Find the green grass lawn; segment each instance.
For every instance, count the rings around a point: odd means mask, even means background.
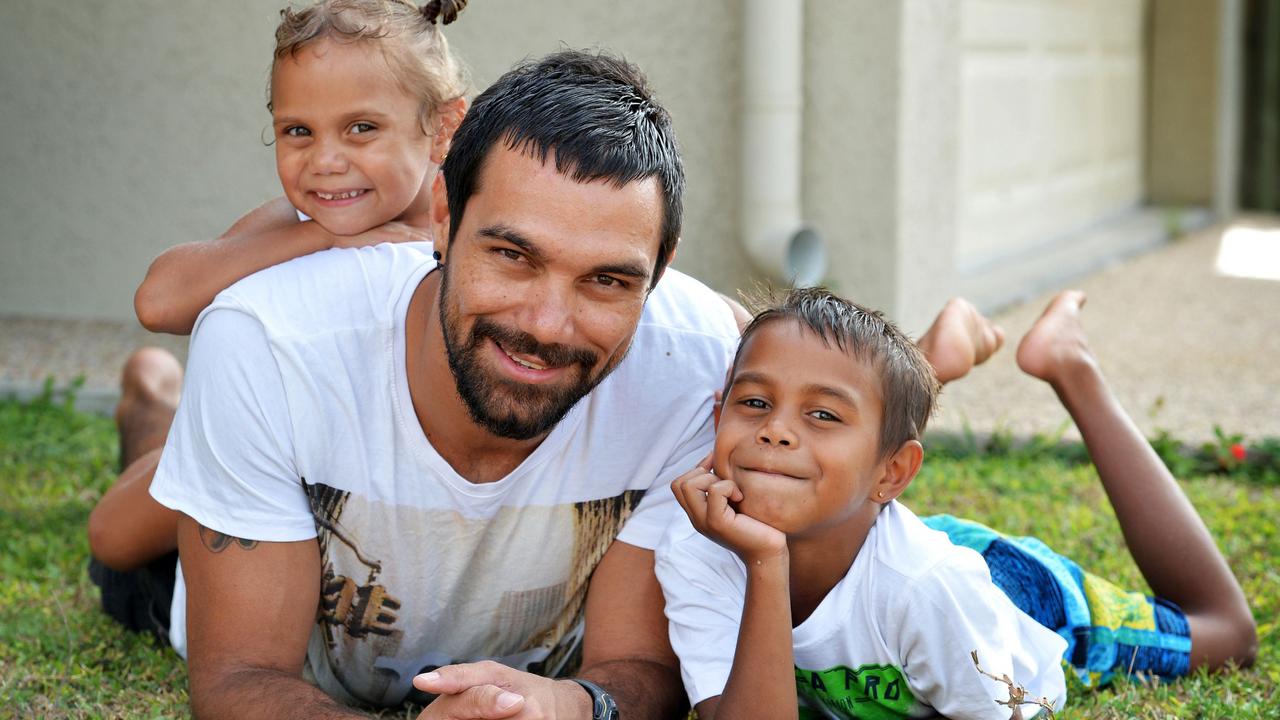
[[[0,717],[170,717],[187,715],[186,670],[174,653],[145,638],[120,631],[98,609],[98,593],[84,572],[87,559],[86,519],[91,508],[115,477],[116,439],[110,420],[77,413],[48,400],[27,406],[0,399],[0,699]],[[1280,667],[1271,638],[1280,608],[1275,558],[1280,552],[1280,487],[1212,475],[1191,476],[1184,484],[1242,581],[1258,621],[1261,643],[1259,660],[1252,669],[1216,676],[1201,675],[1159,686],[1123,682],[1110,690],[1074,695],[1061,718],[1267,718],[1280,716]],[[924,472],[904,498],[918,513],[949,512],[986,523],[1012,534],[1034,534],[1095,572],[1129,587],[1143,587],[1091,468],[1072,459],[1080,453],[1016,451],[995,454],[940,452],[926,460]]]

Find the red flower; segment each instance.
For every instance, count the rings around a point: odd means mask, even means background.
[[[1240,443],[1233,443],[1230,447],[1230,454],[1238,461],[1244,461],[1247,454],[1246,448]]]

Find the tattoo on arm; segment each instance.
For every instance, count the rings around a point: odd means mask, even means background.
[[[220,553],[234,544],[239,546],[242,550],[249,551],[257,547],[259,542],[255,540],[250,540],[236,537],[210,529],[201,525],[199,529],[199,536],[203,545],[211,552]]]

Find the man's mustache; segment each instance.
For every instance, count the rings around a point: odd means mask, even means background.
[[[488,319],[481,318],[476,320],[472,332],[473,344],[486,337],[493,340],[509,353],[537,356],[550,367],[563,367],[578,364],[588,371],[598,363],[598,354],[587,349],[560,344],[542,344],[531,335],[516,329],[506,327]]]

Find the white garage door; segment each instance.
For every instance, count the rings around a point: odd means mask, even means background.
[[[967,271],[1022,254],[1136,206],[1143,196],[1142,178],[1144,45],[1143,36],[1144,0],[963,0],[961,46],[961,109],[958,265]]]

